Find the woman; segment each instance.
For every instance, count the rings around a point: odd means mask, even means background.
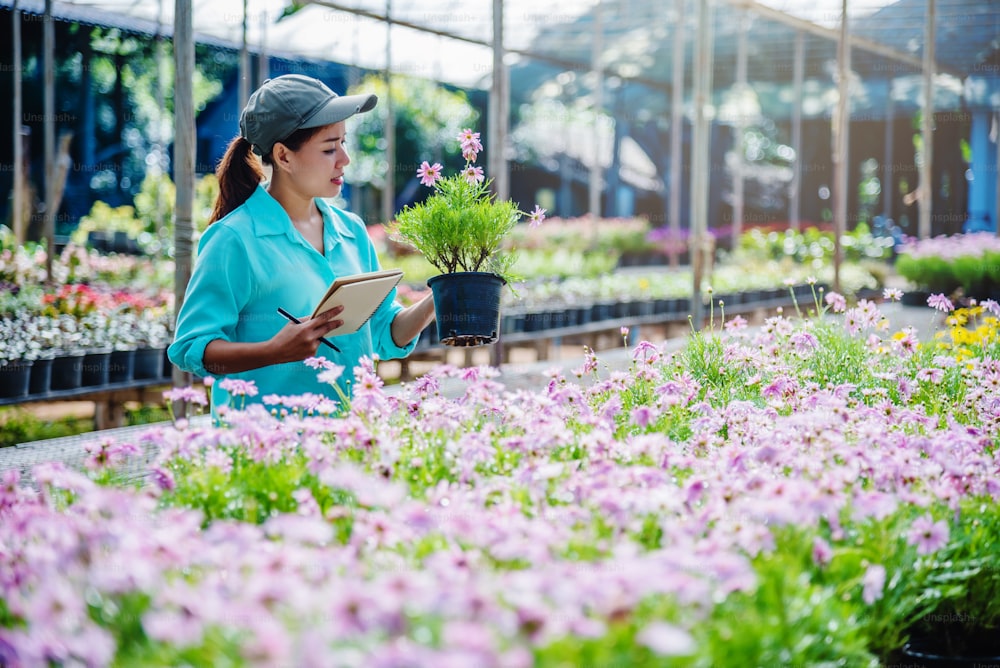
[[[342,392],[349,394],[348,376],[361,357],[377,355],[381,359],[404,357],[413,350],[419,333],[435,318],[431,296],[405,309],[395,302],[395,289],[358,332],[333,338],[339,353],[322,344],[321,337],[340,325],[340,306],[312,319],[307,319],[335,277],[379,270],[378,258],[361,219],[324,201],[341,193],[345,168],[351,162],[346,147],[345,119],[373,108],[378,100],[374,95],[339,96],[317,79],[299,75],[285,75],[266,81],[250,98],[240,117],[240,135],[231,142],[217,169],[220,191],[210,224],[200,240],[197,260],[178,315],[175,339],[168,351],[172,363],[199,376],[221,376],[255,382],[259,398],[271,394],[286,396],[314,392],[337,398],[334,388],[317,380],[317,371],[301,362],[318,354],[347,369],[340,382]],[[215,383],[212,393],[212,411],[231,404],[230,394]],[[287,321],[277,309],[301,317],[300,325]],[[271,180],[265,183],[261,160],[272,167]],[[241,396],[236,407],[253,398]]]

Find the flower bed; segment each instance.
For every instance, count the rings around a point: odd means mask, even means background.
[[[1000,239],[994,233],[984,233],[969,234],[937,237],[920,240],[912,239],[902,246],[896,264],[897,271],[917,290],[950,294],[960,289],[966,297],[982,299],[1000,297]]]
[[[354,370],[354,401],[340,414],[311,397],[264,399],[290,413],[278,421],[264,406],[225,415],[226,427],[151,431],[137,443],[102,442],[92,447],[88,476],[47,465],[34,470],[41,492],[29,493],[9,471],[0,492],[0,664],[87,663],[94,665],[447,665],[466,666],[663,665],[877,665],[939,619],[961,619],[989,635],[1000,621],[1000,517],[997,446],[1000,406],[996,303],[990,302],[952,316],[950,334],[925,346],[908,330],[892,332],[874,303],[862,301],[850,309],[832,293],[826,302],[844,315],[804,321],[777,316],[753,333],[731,319],[722,331],[693,335],[679,352],[641,341],[625,371],[607,371],[592,352],[570,376],[555,375],[538,391],[506,391],[493,370],[443,367],[388,395],[369,361]],[[143,445],[159,448],[159,460],[144,488],[115,484],[115,467]],[[465,383],[460,399],[442,397],[445,381]]]

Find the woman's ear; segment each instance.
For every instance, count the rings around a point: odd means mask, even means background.
[[[290,171],[291,167],[292,151],[282,143],[278,142],[273,145],[271,157],[273,166],[278,169],[286,172]]]

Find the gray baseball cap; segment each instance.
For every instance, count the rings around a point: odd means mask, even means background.
[[[339,96],[320,80],[303,75],[289,74],[266,80],[250,97],[240,116],[240,135],[253,144],[253,152],[263,156],[271,152],[274,144],[283,140],[299,129],[319,127],[342,121],[358,113],[367,112],[376,106],[377,98],[375,94]]]

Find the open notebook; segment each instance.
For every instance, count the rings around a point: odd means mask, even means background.
[[[345,309],[339,317],[344,321],[343,325],[329,332],[326,336],[334,336],[353,333],[366,323],[401,279],[403,272],[397,268],[339,277],[331,284],[311,316],[315,317],[338,305],[344,305]]]

